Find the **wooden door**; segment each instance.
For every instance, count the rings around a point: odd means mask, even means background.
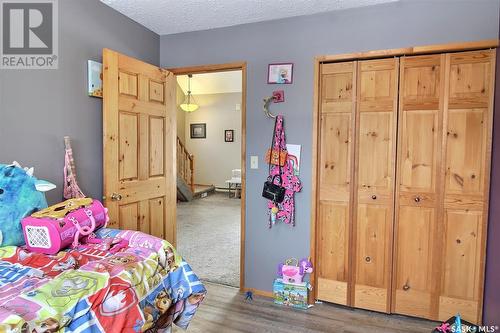
[[[104,201],[109,210],[111,227],[142,231],[167,240],[175,245],[176,189],[175,167],[176,163],[176,138],[175,77],[172,73],[105,48],[103,54],[103,121]]]
[[[400,68],[398,138],[398,162],[397,173],[395,229],[392,312],[420,317],[437,319],[436,291],[439,283],[438,254],[441,240],[438,225],[440,218],[440,180],[442,121],[444,102],[444,55],[432,55],[428,56],[401,57]]]
[[[355,183],[354,229],[353,236],[355,240],[353,270],[353,306],[383,312],[390,312],[390,296],[392,255],[395,169],[398,85],[398,58],[358,61],[357,90],[356,136]]]
[[[353,131],[355,118],[356,80],[356,62],[325,64],[321,65],[320,100],[320,123],[318,179],[318,233],[317,298],[323,300],[344,305],[348,304],[349,258],[351,254],[349,248],[350,223],[352,205]]]
[[[442,270],[439,303],[439,319],[443,320],[457,313],[461,314],[464,319],[473,322],[481,322],[484,277],[487,216],[488,210],[493,104],[495,50],[480,51],[446,54],[447,79],[445,89],[448,98],[445,103],[444,124],[445,132],[443,136],[445,150],[443,154],[444,168],[444,198]]]

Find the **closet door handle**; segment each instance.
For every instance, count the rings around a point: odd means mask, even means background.
[[[405,291],[408,291],[410,288],[411,287],[407,284],[406,284],[401,288]]]
[[[375,199],[376,201],[377,197],[376,195],[372,195],[371,197],[374,201]]]
[[[416,196],[414,199],[414,200],[416,203],[420,203],[421,199],[421,197],[420,196]]]
[[[368,256],[366,258],[365,256],[365,260],[367,263],[371,262],[371,258],[372,257]]]

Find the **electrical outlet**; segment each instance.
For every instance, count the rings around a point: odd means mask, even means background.
[[[258,156],[251,156],[250,161],[250,168],[253,169],[258,169]]]

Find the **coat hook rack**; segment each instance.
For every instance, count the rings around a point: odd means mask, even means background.
[[[269,110],[269,105],[275,98],[274,96],[270,96],[263,99],[264,105],[263,110],[264,114],[270,118],[276,118],[276,115],[272,114]]]

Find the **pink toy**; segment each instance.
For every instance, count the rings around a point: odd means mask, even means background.
[[[27,248],[31,251],[48,254],[55,254],[70,245],[77,247],[79,239],[90,235],[95,230],[106,225],[109,220],[107,209],[98,200],[92,200],[91,204],[81,208],[77,207],[73,210],[68,212],[63,218],[51,218],[50,216],[36,217],[30,216],[22,220],[22,226]]]
[[[302,283],[304,278],[305,274],[313,272],[312,264],[309,259],[304,258],[299,261],[295,258],[291,258],[286,260],[284,264],[280,263],[278,267],[278,275],[282,278],[284,283],[293,283],[298,284]]]
[[[80,247],[84,249],[95,249],[101,251],[107,251],[112,254],[114,254],[125,248],[127,248],[129,244],[128,240],[117,237],[109,237],[101,239],[93,237],[91,234]]]

